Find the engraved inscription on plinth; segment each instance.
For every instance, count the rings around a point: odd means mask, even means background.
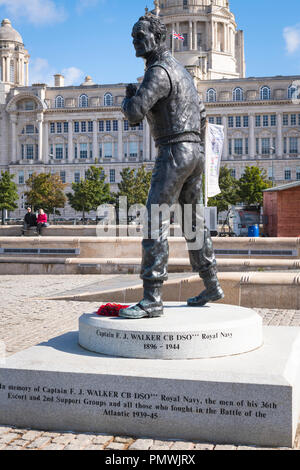
[[[79,323],[79,344],[85,349],[102,354],[113,356],[152,359],[194,359],[225,356],[245,353],[261,347],[263,343],[262,326],[262,319],[255,311],[239,307],[226,305],[212,305],[202,308],[192,308],[182,304],[170,304],[166,304],[164,317],[139,321],[114,318],[100,317],[94,314],[81,316]]]

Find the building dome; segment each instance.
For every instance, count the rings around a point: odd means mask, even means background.
[[[12,41],[17,42],[23,44],[23,40],[20,34],[12,27],[11,22],[9,19],[4,19],[1,24],[0,31],[0,42],[1,40]]]

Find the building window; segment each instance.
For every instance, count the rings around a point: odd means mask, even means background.
[[[65,147],[65,159],[68,160],[68,144],[66,144]]]
[[[62,160],[63,158],[63,145],[61,144],[56,144],[55,147],[55,158],[58,160]]]
[[[263,127],[268,127],[269,125],[269,116],[267,115],[263,115]]]
[[[228,144],[228,151],[229,155],[232,155],[232,139],[229,139]]]
[[[293,154],[298,154],[298,138],[296,137],[290,137],[289,140],[290,152],[288,153]]]
[[[249,143],[248,138],[245,138],[245,155],[248,155],[249,151],[249,146],[248,141]]]
[[[80,146],[80,159],[87,159],[88,157],[88,144],[86,143],[81,143]]]
[[[91,133],[93,132],[93,121],[88,121],[88,132]]]
[[[74,122],[74,131],[75,133],[79,133],[79,122]]]
[[[112,144],[111,142],[108,142],[104,143],[104,158],[112,158]]]
[[[239,155],[239,156],[243,154],[243,140],[241,139],[234,139],[234,151],[235,155]]]
[[[104,122],[105,121],[101,120],[99,122],[99,132],[104,132]]]
[[[222,125],[222,117],[218,116],[220,117],[216,117],[216,124],[218,125]]]
[[[81,133],[85,133],[86,131],[86,123],[87,122],[83,121],[81,123]]]
[[[124,131],[128,131],[129,129],[129,124],[128,120],[124,120]]]
[[[57,96],[55,100],[55,107],[58,108],[64,108],[64,98],[61,96]]]
[[[295,114],[291,114],[291,126],[296,126],[297,122],[297,115]]]
[[[233,128],[234,126],[234,120],[233,116],[228,116],[228,126],[229,128]]]
[[[241,116],[236,116],[236,128],[241,128]]]
[[[288,114],[284,114],[283,117],[283,124],[284,126],[288,126],[289,124],[289,116]]]
[[[261,88],[260,92],[260,96],[261,100],[270,100],[271,94],[270,88],[267,86],[265,86]]]
[[[113,120],[113,131],[118,131],[118,120]]]
[[[110,132],[111,130],[111,122],[112,121],[108,120],[106,122],[106,132]]]
[[[61,171],[60,174],[60,178],[63,184],[67,183],[66,182],[66,173],[65,171]]]
[[[260,139],[258,138],[256,138],[256,154],[259,155],[260,153],[260,141],[259,143]]]
[[[129,156],[133,158],[139,157],[138,156],[138,142],[130,142],[129,145]]]
[[[26,145],[26,159],[29,160],[33,160],[34,158],[34,145],[30,144]]]
[[[290,181],[291,179],[291,170],[290,168],[286,168],[284,174],[284,178],[286,181]]]
[[[62,133],[62,124],[63,123],[59,122],[57,124],[57,132],[58,134]]]
[[[79,183],[80,181],[80,172],[75,172],[74,175],[74,181],[75,183]]]
[[[262,155],[270,155],[270,138],[262,138]]]
[[[243,91],[241,88],[237,88],[233,90],[233,101],[242,101],[244,100],[244,96]]]
[[[277,124],[277,117],[276,115],[272,115],[270,116],[271,122],[271,126],[276,126]]]
[[[88,96],[84,94],[79,97],[79,107],[82,108],[87,108],[88,106]]]
[[[255,123],[256,127],[261,127],[261,117],[260,115],[256,115],[255,119]]]
[[[68,122],[64,122],[64,133],[68,133],[69,129],[69,125]]]
[[[287,139],[285,136],[283,140],[284,144],[284,154],[287,154]]]
[[[26,125],[25,132],[26,130],[26,134],[33,134],[35,133],[35,129],[34,125]]]
[[[214,117],[209,117],[208,121],[209,121],[210,124],[214,124],[215,120],[214,121]]]
[[[104,106],[113,106],[113,98],[112,94],[108,93],[107,92],[104,96]]]
[[[231,169],[230,172],[231,177],[236,178],[236,169]]]
[[[102,158],[102,145],[100,142],[99,149],[99,158]]]
[[[18,183],[20,184],[24,184],[24,171],[22,170],[18,172]]]
[[[115,171],[116,170],[112,169],[109,171],[110,179],[110,183],[115,183]]]
[[[288,89],[288,99],[298,99],[300,98],[299,87],[297,87],[293,85],[291,85]]]
[[[300,167],[297,167],[296,170],[296,180],[299,181],[300,181]]]
[[[53,134],[55,133],[55,123],[51,122],[50,125],[50,133]]]
[[[216,102],[216,91],[214,89],[211,89],[207,90],[207,102]]]
[[[243,126],[244,128],[248,128],[249,126],[249,117],[247,116],[243,116]]]

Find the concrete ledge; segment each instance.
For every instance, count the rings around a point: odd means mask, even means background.
[[[131,237],[46,237],[37,237],[28,238],[20,237],[0,237],[0,257],[7,256],[6,250],[14,251],[22,249],[46,250],[57,249],[74,251],[74,257],[87,258],[106,258],[109,253],[115,258],[140,258],[142,250],[140,238]],[[296,260],[300,258],[300,238],[276,238],[272,239],[240,238],[229,239],[221,238],[214,238],[214,246],[218,258],[222,259],[253,259],[267,259],[271,258],[276,259],[292,259]],[[183,238],[169,237],[170,253],[170,258],[179,259],[188,258],[188,252],[186,243]]]
[[[229,272],[225,273],[219,273],[219,279],[225,294],[225,298],[218,303],[254,308],[287,309],[300,310],[300,274],[290,273],[246,273]],[[75,295],[47,298],[51,300],[85,301],[96,302],[119,302],[127,304],[135,303],[141,300],[143,293],[142,281],[133,286],[120,289],[114,289],[90,293],[89,292]],[[167,281],[164,285],[163,297],[165,302],[169,301],[174,302],[178,301],[184,302],[190,297],[197,295],[205,287],[197,274],[187,279],[178,279]]]

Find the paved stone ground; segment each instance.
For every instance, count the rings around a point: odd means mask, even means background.
[[[72,330],[77,329],[78,319],[82,313],[95,311],[99,303],[81,302],[49,301],[38,301],[31,298],[51,296],[62,292],[94,289],[95,284],[108,283],[110,278],[114,283],[117,277],[108,275],[66,276],[30,276],[0,276],[0,341],[5,342],[7,355],[11,355],[17,352]],[[255,450],[259,448],[249,447],[223,446],[211,444],[166,441],[143,439],[136,439],[129,437],[88,434],[52,432],[44,432],[40,430],[18,429],[0,425],[0,450],[137,450]],[[282,326],[300,326],[300,311],[290,310],[276,310],[256,309],[262,317],[265,325]],[[300,450],[300,429],[299,427],[295,450]],[[126,283],[126,276],[122,276],[122,282]],[[128,280],[132,281],[133,277],[128,276]]]

